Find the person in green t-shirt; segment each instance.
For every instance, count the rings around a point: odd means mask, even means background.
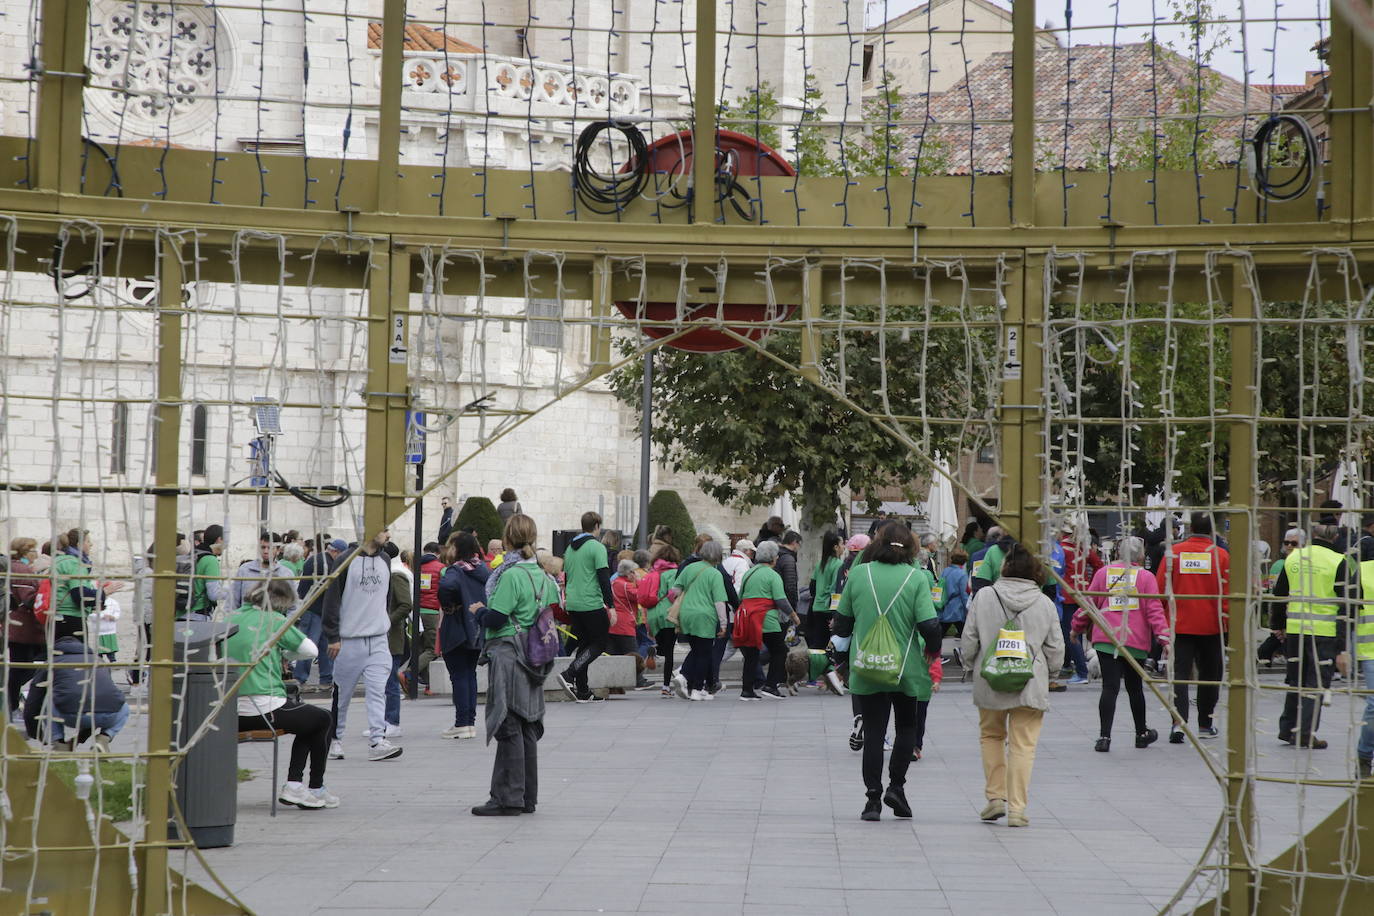
[[[863,745],[862,771],[868,799],[861,816],[866,821],[880,820],[882,804],[887,804],[899,818],[912,816],[903,790],[916,743],[918,701],[929,701],[932,687],[926,653],[938,654],[943,640],[926,575],[913,564],[916,550],[913,534],[903,525],[889,524],[878,530],[864,565],[852,569],[835,616],[835,634],[850,638],[849,690],[858,700],[863,728],[870,738]],[[865,656],[874,644],[867,640],[881,619],[890,627],[900,663],[895,689],[868,672],[874,665]],[[889,766],[889,784],[885,794],[882,787],[883,740],[890,714],[895,722],[895,733]]]
[[[568,667],[558,674],[558,681],[570,698],[583,703],[595,699],[588,686],[588,669],[609,645],[609,614],[614,602],[610,580],[609,562],[606,548],[600,541],[602,518],[598,513],[589,511],[583,514],[581,521],[582,532],[569,543],[563,557],[566,593],[564,605],[571,620],[571,628],[577,643],[576,653]]]
[[[779,687],[784,677],[788,651],[784,638],[780,618],[785,617],[795,624],[798,618],[786,597],[782,578],[774,567],[781,550],[778,541],[765,541],[756,548],[754,565],[742,577],[735,640],[744,658],[741,700],[784,699]],[[756,684],[760,647],[769,651],[769,664],[764,685],[756,691]]]
[[[503,567],[500,577],[485,605],[478,601],[468,605],[487,635],[482,657],[489,667],[484,722],[488,742],[497,740],[489,800],[470,809],[475,816],[510,816],[535,812],[537,801],[537,744],[544,732],[544,684],[554,662],[537,668],[529,666],[516,625],[523,631],[533,625],[543,608],[558,601],[558,585],[542,571],[535,557],[537,529],[532,518],[516,513],[507,521],[503,539],[507,557],[514,553],[521,559]]]
[[[226,622],[237,630],[225,641],[225,654],[232,660],[252,666],[238,691],[238,730],[242,732],[272,730],[294,735],[286,779],[277,798],[283,804],[312,809],[338,807],[339,801],[324,785],[332,716],[322,708],[288,698],[282,676],[283,659],[312,659],[318,655],[318,647],[295,627],[288,623],[284,613],[294,608],[298,596],[292,581],[272,578],[256,585],[246,596],[246,604],[229,614]],[[308,786],[302,784],[307,758],[311,767]],[[260,660],[253,664],[254,658],[265,650]]]
[[[668,595],[669,604],[682,594],[677,629],[688,638],[690,648],[680,670],[682,687],[686,699],[697,701],[713,699],[707,688],[710,682],[713,644],[716,637],[724,635],[727,617],[727,596],[720,568],[724,551],[717,541],[704,541],[697,552],[699,559],[681,568]]]
[[[218,605],[228,597],[228,586],[221,580],[222,572],[219,558],[225,547],[223,527],[219,525],[210,525],[204,531],[201,542],[195,546],[195,560],[190,597],[186,615],[187,619],[209,619]]]
[[[810,584],[812,599],[806,622],[806,638],[809,649],[823,649],[829,640],[833,611],[838,607],[839,593],[836,584],[843,561],[844,544],[837,531],[828,531],[823,535],[821,556],[813,571]]]

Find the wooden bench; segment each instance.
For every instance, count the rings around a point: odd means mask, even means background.
[[[237,743],[265,743],[269,742],[273,745],[272,760],[272,779],[270,787],[270,816],[275,817],[277,813],[277,793],[276,789],[278,773],[279,757],[279,738],[288,733],[279,729],[264,728],[237,732]]]

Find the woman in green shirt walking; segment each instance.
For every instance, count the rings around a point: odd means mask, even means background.
[[[821,557],[813,571],[810,584],[811,606],[806,622],[806,636],[808,647],[812,649],[824,649],[830,638],[831,619],[838,604],[839,590],[836,586],[844,552],[843,542],[837,531],[827,531],[823,537]]]
[[[558,585],[540,568],[535,555],[537,531],[534,521],[524,514],[513,514],[506,523],[503,540],[507,554],[516,553],[521,559],[505,568],[486,605],[474,601],[469,607],[485,631],[485,643],[480,661],[489,667],[484,723],[488,742],[497,741],[489,801],[470,810],[476,816],[507,816],[535,813],[537,801],[537,744],[544,732],[544,683],[555,663],[531,667],[524,648],[524,631],[533,626],[543,607],[558,602]]]
[[[938,654],[943,638],[930,593],[929,578],[913,564],[916,548],[912,534],[904,525],[889,524],[880,529],[868,552],[868,562],[852,569],[835,616],[835,633],[850,638],[849,689],[858,701],[865,729],[872,738],[863,745],[862,771],[868,799],[861,816],[864,821],[880,821],[882,804],[888,805],[899,818],[913,816],[904,792],[907,771],[912,761],[916,741],[917,701],[929,701],[932,687],[926,653]],[[883,737],[890,714],[895,723],[895,736],[889,763],[889,782],[885,794],[882,786]],[[890,628],[891,639],[879,640],[883,628]]]
[[[671,605],[680,593],[683,597],[680,607],[678,629],[688,638],[690,649],[681,666],[681,674],[686,681],[687,699],[696,701],[713,699],[707,688],[710,679],[712,655],[714,640],[725,633],[727,607],[724,583],[719,567],[723,559],[723,550],[718,542],[711,540],[703,543],[697,552],[700,559],[680,571],[668,596]]]

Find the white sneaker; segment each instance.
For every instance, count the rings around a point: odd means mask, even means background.
[[[687,681],[680,671],[674,674],[672,681],[672,685],[677,694],[684,699],[690,699]]]
[[[327,788],[322,786],[320,788],[307,790],[323,803],[323,807],[332,809],[339,807],[340,801],[338,797],[329,792]]]
[[[466,726],[461,729],[461,733],[458,737],[462,739],[475,739],[477,736],[477,731],[475,726]]]
[[[331,741],[328,756],[329,759],[341,760],[345,758],[343,747],[340,740],[335,739]]]
[[[833,671],[827,671],[824,676],[824,683],[836,696],[845,696],[845,688],[837,672]]]
[[[687,699],[694,702],[706,699],[705,691],[693,690],[688,693]]]
[[[1332,693],[1330,689],[1325,689],[1322,693],[1322,698],[1321,702],[1323,707],[1328,707],[1332,705]]]
[[[456,739],[464,736],[465,727],[457,726],[452,726],[440,732],[440,737],[451,739]]]
[[[383,737],[387,739],[395,738],[399,738],[404,735],[400,726],[388,723],[385,727]]]
[[[393,744],[384,737],[378,740],[371,745],[368,756],[369,761],[382,761],[398,757],[402,754],[403,749]]]
[[[326,802],[299,783],[294,785],[288,783],[283,785],[278,795],[278,801],[282,804],[311,809],[317,809],[326,807]]]

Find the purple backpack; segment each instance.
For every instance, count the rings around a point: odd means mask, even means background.
[[[543,591],[535,588],[534,577],[524,570],[530,581],[535,600],[540,607],[531,626],[523,631],[525,653],[530,666],[539,667],[552,663],[558,655],[560,647],[555,620],[551,606],[543,602]],[[510,619],[517,632],[518,636],[521,632],[521,627],[512,615]],[[548,581],[546,577],[544,583],[547,587]]]

